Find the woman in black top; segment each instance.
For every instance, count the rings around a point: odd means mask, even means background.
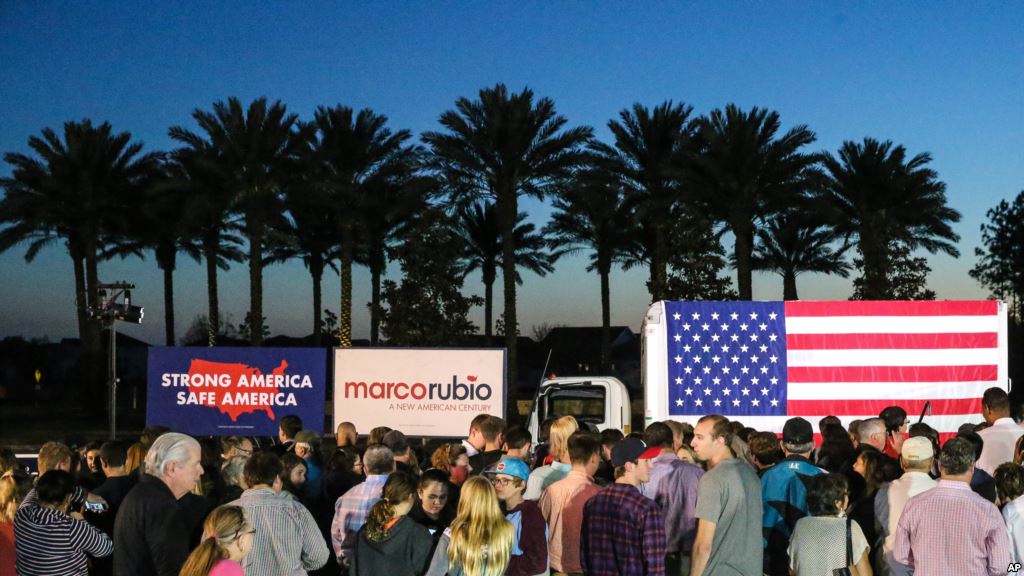
[[[416,502],[410,512],[409,517],[429,530],[433,539],[430,553],[431,557],[443,532],[451,523],[455,517],[457,508],[457,497],[453,493],[452,487],[444,470],[431,469],[424,472],[419,479]]]

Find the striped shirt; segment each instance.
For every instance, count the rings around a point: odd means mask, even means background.
[[[74,519],[62,512],[41,506],[34,488],[24,500],[16,513],[14,525],[17,573],[21,576],[75,576],[88,574],[87,555],[102,557],[110,555],[113,549],[112,542],[108,536],[84,521]]]
[[[366,522],[370,509],[381,498],[384,485],[389,475],[383,474],[379,475],[369,474],[364,482],[353,487],[338,499],[335,506],[335,514],[331,528],[331,537],[334,550],[339,560],[351,554],[354,548],[358,531]]]
[[[268,488],[255,488],[244,491],[239,500],[231,503],[243,507],[254,530],[252,550],[245,558],[243,564],[245,576],[304,576],[310,571],[319,569],[327,563],[330,553],[314,519],[307,509],[286,493],[279,494]]]
[[[913,497],[908,501],[898,522],[893,554],[894,560],[911,568],[915,574],[934,576],[993,575],[1005,574],[1011,558],[1008,533],[998,509],[990,502],[974,493],[966,482],[940,480],[937,486]]]

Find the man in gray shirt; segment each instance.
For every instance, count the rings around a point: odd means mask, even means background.
[[[763,553],[761,484],[756,474],[749,463],[735,459],[729,447],[733,436],[727,417],[712,414],[702,417],[695,428],[692,445],[699,460],[707,462],[710,470],[700,478],[696,507],[698,526],[692,555],[691,576],[718,575],[760,576],[762,572]]]

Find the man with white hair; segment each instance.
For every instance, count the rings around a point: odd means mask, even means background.
[[[881,528],[881,535],[884,539],[883,552],[891,576],[908,576],[912,573],[904,566],[893,561],[893,550],[896,538],[896,530],[901,516],[908,500],[912,497],[937,486],[938,482],[929,476],[934,456],[932,443],[927,437],[919,436],[904,441],[901,447],[901,463],[904,473],[900,478],[879,488],[874,500],[876,520]]]
[[[189,554],[189,529],[177,502],[194,488],[204,470],[200,464],[201,452],[198,442],[185,434],[165,433],[155,440],[146,456],[144,473],[139,482],[126,496],[117,514],[114,527],[114,575],[119,576],[177,576]]]

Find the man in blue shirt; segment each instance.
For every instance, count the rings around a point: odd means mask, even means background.
[[[790,537],[797,521],[808,514],[805,480],[824,472],[810,462],[809,457],[814,448],[812,425],[805,419],[797,417],[788,420],[783,428],[782,447],[785,457],[774,466],[764,472],[761,481],[761,488],[763,503],[764,573],[770,576],[787,576],[789,572],[789,558],[787,552]]]

